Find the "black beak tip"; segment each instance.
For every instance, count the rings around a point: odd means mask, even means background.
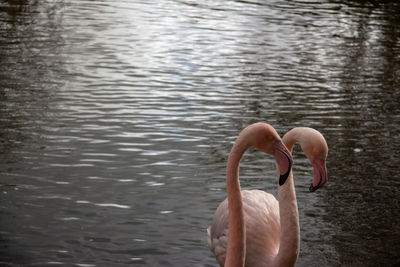
[[[282,186],[284,184],[288,177],[290,172],[290,168],[289,171],[286,173],[282,175],[280,175],[279,181],[279,185]]]
[[[311,184],[309,188],[310,193],[311,192],[314,192],[320,188],[320,186],[318,185],[315,187]]]

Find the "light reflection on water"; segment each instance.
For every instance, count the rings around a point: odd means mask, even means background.
[[[22,1],[4,1],[0,6],[0,109],[1,243],[0,262],[10,265],[39,265],[72,264],[90,266],[140,265],[145,266],[215,266],[216,262],[206,247],[205,230],[218,203],[225,198],[225,164],[231,145],[240,130],[252,122],[264,121],[273,125],[281,135],[294,126],[311,126],[325,134],[330,148],[328,163],[329,181],[325,188],[314,194],[307,193],[311,177],[311,167],[297,147],[295,151],[295,176],[301,223],[301,253],[298,266],[361,266],[394,265],[398,259],[400,229],[399,182],[397,178],[399,157],[399,92],[400,46],[399,37],[400,5],[395,1],[386,3],[342,1],[268,1],[158,1],[154,3],[135,1],[106,2],[102,1],[58,1],[34,2]],[[241,182],[244,189],[259,188],[276,194],[274,162],[262,153],[252,150],[242,159]]]

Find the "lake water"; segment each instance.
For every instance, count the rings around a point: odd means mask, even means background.
[[[281,0],[217,1],[202,0],[112,1],[5,0],[0,4],[0,265],[9,266],[216,266],[216,261],[206,246],[206,229],[217,206],[225,197],[225,168],[229,151],[239,132],[249,124],[260,121],[272,124],[281,136],[295,126],[311,126],[324,134],[330,147],[327,165],[329,180],[325,187],[312,194],[307,191],[312,178],[312,167],[297,146],[294,152],[294,172],[301,224],[301,250],[298,266],[393,266],[400,261],[400,178],[400,3],[396,1],[349,1],[343,0],[285,1]],[[241,161],[241,184],[244,189],[262,189],[277,195],[277,181],[273,157],[251,149]]]

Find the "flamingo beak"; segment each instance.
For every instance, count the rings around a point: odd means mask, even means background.
[[[313,179],[309,189],[310,192],[314,192],[315,191],[324,185],[327,181],[327,172],[325,160],[319,159],[320,158],[315,158],[313,162]]]
[[[274,142],[273,146],[274,150],[273,154],[274,156],[279,169],[280,178],[279,179],[279,185],[282,186],[285,182],[289,175],[290,174],[293,163],[293,159],[291,154],[281,140],[278,140]]]

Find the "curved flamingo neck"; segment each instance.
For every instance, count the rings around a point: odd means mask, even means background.
[[[245,226],[242,199],[239,178],[239,168],[240,160],[245,152],[249,147],[243,139],[239,138],[235,143],[231,151],[229,156],[226,174],[226,185],[228,198],[229,218],[229,222],[228,245],[226,257],[225,266],[230,266],[234,267],[239,266],[244,267],[246,251],[246,241]]]

